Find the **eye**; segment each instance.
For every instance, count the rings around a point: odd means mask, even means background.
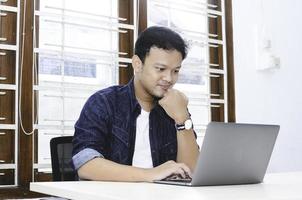
[[[156,70],[159,71],[164,71],[166,69],[161,67],[156,67]]]
[[[173,72],[178,73],[179,73],[179,70],[176,70]]]

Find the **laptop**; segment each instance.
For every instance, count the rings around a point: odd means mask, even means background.
[[[242,124],[235,123],[210,122],[207,127],[206,132],[192,179],[180,179],[170,178],[154,182],[158,183],[179,185],[194,186],[228,185],[235,184],[253,184],[262,182],[265,174],[280,127],[279,125]]]

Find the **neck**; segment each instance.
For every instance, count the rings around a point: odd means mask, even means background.
[[[145,111],[150,112],[151,110],[154,106],[154,100],[153,96],[150,95],[144,88],[141,84],[139,80],[134,77],[134,87],[136,99],[137,99],[140,105]]]

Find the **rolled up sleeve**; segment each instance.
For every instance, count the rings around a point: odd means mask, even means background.
[[[83,165],[89,161],[95,158],[101,157],[99,158],[104,158],[104,156],[102,154],[95,150],[94,149],[86,148],[79,152],[75,155],[72,158],[73,163],[75,170],[77,170]]]
[[[79,118],[75,126],[75,133],[73,139],[73,148],[72,159],[74,170],[77,170],[83,165],[94,158],[99,157],[106,158],[108,139],[108,135],[109,131],[108,126],[108,116],[106,99],[100,94],[96,93],[90,97],[83,108]]]

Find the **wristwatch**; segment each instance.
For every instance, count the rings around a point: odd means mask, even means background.
[[[193,123],[191,119],[190,118],[188,119],[182,124],[175,124],[175,127],[177,131],[185,130],[189,130],[193,127]]]

